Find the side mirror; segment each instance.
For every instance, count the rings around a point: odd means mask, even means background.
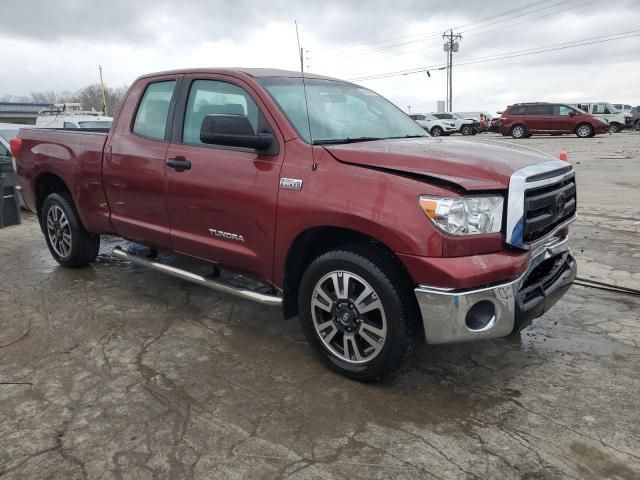
[[[244,115],[215,114],[205,116],[202,124],[200,134],[200,139],[203,143],[227,146],[249,148],[260,150],[266,150],[270,148],[275,140],[271,133],[264,133],[256,134],[249,120]]]
[[[572,117],[576,116],[576,112],[571,110],[570,112],[569,110],[569,116]]]

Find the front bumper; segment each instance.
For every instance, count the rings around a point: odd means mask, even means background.
[[[442,289],[420,285],[415,291],[421,312],[427,344],[442,344],[504,337],[517,332],[529,325],[531,321],[546,312],[566,293],[577,274],[577,265],[569,249],[567,237],[560,239],[556,237],[540,247],[533,253],[527,270],[515,280],[485,288],[460,290]]]

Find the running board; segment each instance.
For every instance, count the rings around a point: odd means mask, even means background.
[[[208,279],[200,275],[144,258],[134,254],[127,253],[119,247],[115,247],[112,252],[112,256],[122,260],[129,261],[142,266],[165,273],[177,278],[201,285],[216,291],[229,294],[241,298],[259,303],[263,305],[276,306],[281,306],[282,302],[282,298],[275,295],[269,295],[255,292],[250,290],[234,287],[224,283]]]

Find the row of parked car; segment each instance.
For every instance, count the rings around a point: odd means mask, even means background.
[[[455,133],[470,135],[485,131],[510,135],[515,138],[527,138],[535,134],[547,134],[551,135],[572,134],[585,138],[604,133],[616,133],[629,128],[640,130],[640,106],[634,107],[624,104],[613,105],[605,102],[567,104],[562,103],[520,103],[509,106],[505,111],[499,113],[500,117],[491,118],[488,114],[480,112],[414,114],[409,116],[434,136],[449,135]]]
[[[437,136],[450,135],[454,133],[460,133],[464,135],[475,135],[481,131],[481,123],[479,118],[466,117],[459,113],[447,112],[441,113],[417,114],[408,115],[433,136]]]

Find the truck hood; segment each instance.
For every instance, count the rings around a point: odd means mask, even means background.
[[[438,180],[461,187],[465,190],[492,190],[508,188],[511,174],[522,168],[533,164],[557,159],[547,154],[531,148],[494,141],[466,141],[462,140],[424,137],[411,139],[393,139],[326,146],[325,147],[338,161],[368,168],[421,176]]]

